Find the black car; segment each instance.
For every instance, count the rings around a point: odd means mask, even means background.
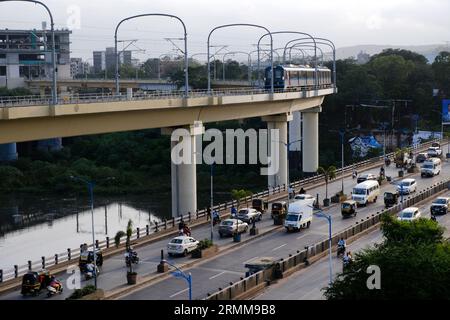
[[[416,163],[423,163],[425,161],[429,158],[427,153],[419,153],[416,158]]]
[[[430,210],[432,215],[446,214],[448,212],[450,204],[450,198],[448,197],[438,197],[438,198],[434,200],[431,206]]]
[[[368,173],[366,174],[360,174],[362,175],[358,176],[357,181],[358,184],[363,182],[367,180],[377,180],[377,178],[374,174]]]

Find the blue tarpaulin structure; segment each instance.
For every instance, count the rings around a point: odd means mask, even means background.
[[[353,152],[353,156],[356,157],[365,157],[370,149],[377,149],[382,148],[382,145],[372,136],[361,136],[359,137],[355,137],[348,140],[349,143]]]

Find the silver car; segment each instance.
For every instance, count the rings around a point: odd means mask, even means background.
[[[219,226],[219,236],[221,237],[229,235],[232,235],[236,233],[243,233],[247,232],[248,228],[248,224],[238,219],[227,219],[223,221],[222,221]]]
[[[240,210],[239,210],[237,214],[236,218],[241,220],[245,222],[252,223],[256,221],[260,221],[262,218],[262,213],[253,208],[244,208]]]

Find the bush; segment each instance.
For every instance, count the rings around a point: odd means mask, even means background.
[[[199,244],[197,248],[197,249],[201,250],[206,249],[212,246],[213,244],[213,242],[209,239],[205,239],[200,241],[199,240]]]
[[[87,285],[81,289],[77,289],[66,299],[70,300],[79,299],[96,291],[95,286],[91,285]]]

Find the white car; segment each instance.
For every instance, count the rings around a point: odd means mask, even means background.
[[[190,252],[196,249],[199,243],[200,242],[191,237],[187,236],[179,236],[174,238],[168,243],[167,247],[167,251],[169,255],[169,256],[176,255],[185,255],[185,256]]]
[[[428,156],[431,157],[440,157],[442,154],[442,150],[438,147],[430,147],[427,151]]]
[[[316,197],[313,196],[309,194],[299,194],[294,197],[295,200],[305,200],[310,199],[314,200],[313,205],[313,206],[316,205],[316,199],[317,201]]]
[[[400,182],[397,186],[397,189],[400,194],[409,194],[413,192],[417,191],[417,184],[415,179],[409,178],[410,179],[405,179]]]
[[[399,213],[399,214],[397,218],[398,220],[403,221],[412,221],[420,218],[421,217],[421,213],[418,207],[409,207],[404,209]]]
[[[243,208],[238,211],[236,218],[248,223],[252,223],[255,221],[260,221],[262,218],[262,213],[253,208]]]

